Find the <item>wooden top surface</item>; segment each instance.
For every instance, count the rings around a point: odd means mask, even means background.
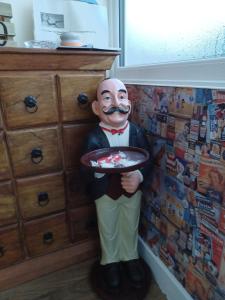
[[[60,55],[67,54],[71,55],[78,54],[86,54],[88,55],[90,53],[97,55],[101,55],[102,54],[107,55],[105,54],[112,55],[116,55],[120,54],[120,51],[118,50],[112,50],[108,49],[104,51],[105,50],[89,50],[75,49],[73,50],[72,48],[68,49],[52,49],[36,48],[8,47],[0,47],[0,54],[5,53],[13,54],[17,53],[21,53],[21,54],[25,53],[30,54],[52,54],[62,54]]]
[[[28,48],[0,47],[0,70],[109,70],[111,67],[115,57],[119,55],[121,51],[109,50],[105,51],[83,50],[75,50],[67,49],[63,50],[53,49],[42,49]]]

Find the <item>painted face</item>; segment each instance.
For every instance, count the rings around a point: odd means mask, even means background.
[[[93,102],[92,105],[93,112],[100,118],[100,120],[106,124],[116,128],[125,125],[131,110],[131,104],[129,99],[128,101],[128,95],[127,90],[124,84],[120,80],[116,79],[108,79],[101,82],[97,90],[97,96],[98,100]]]

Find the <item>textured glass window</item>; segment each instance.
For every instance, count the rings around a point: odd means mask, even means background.
[[[124,61],[125,66],[161,63],[192,60],[219,57],[225,56],[225,0],[130,0],[126,0],[124,8]]]

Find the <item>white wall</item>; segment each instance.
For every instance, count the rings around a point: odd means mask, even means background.
[[[33,0],[0,0],[0,2],[10,3],[12,5],[12,9],[13,19],[11,20],[15,25],[15,29],[16,35],[14,39],[17,43],[17,46],[22,47],[24,46],[23,42],[27,40],[32,40],[33,38],[33,13],[32,6]]]
[[[15,25],[15,29],[16,35],[14,39],[17,43],[18,48],[19,47],[24,47],[24,41],[31,40],[35,39],[34,38],[33,31],[34,28],[33,23],[33,0],[0,0],[0,2],[10,3],[12,5],[12,9],[13,17],[12,21]],[[107,5],[107,0],[98,0],[98,3],[103,5]]]

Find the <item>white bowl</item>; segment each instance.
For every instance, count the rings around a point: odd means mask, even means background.
[[[76,33],[72,32],[66,32],[62,33],[60,37],[61,41],[61,45],[64,46],[72,46],[79,47],[83,45],[79,37]]]

